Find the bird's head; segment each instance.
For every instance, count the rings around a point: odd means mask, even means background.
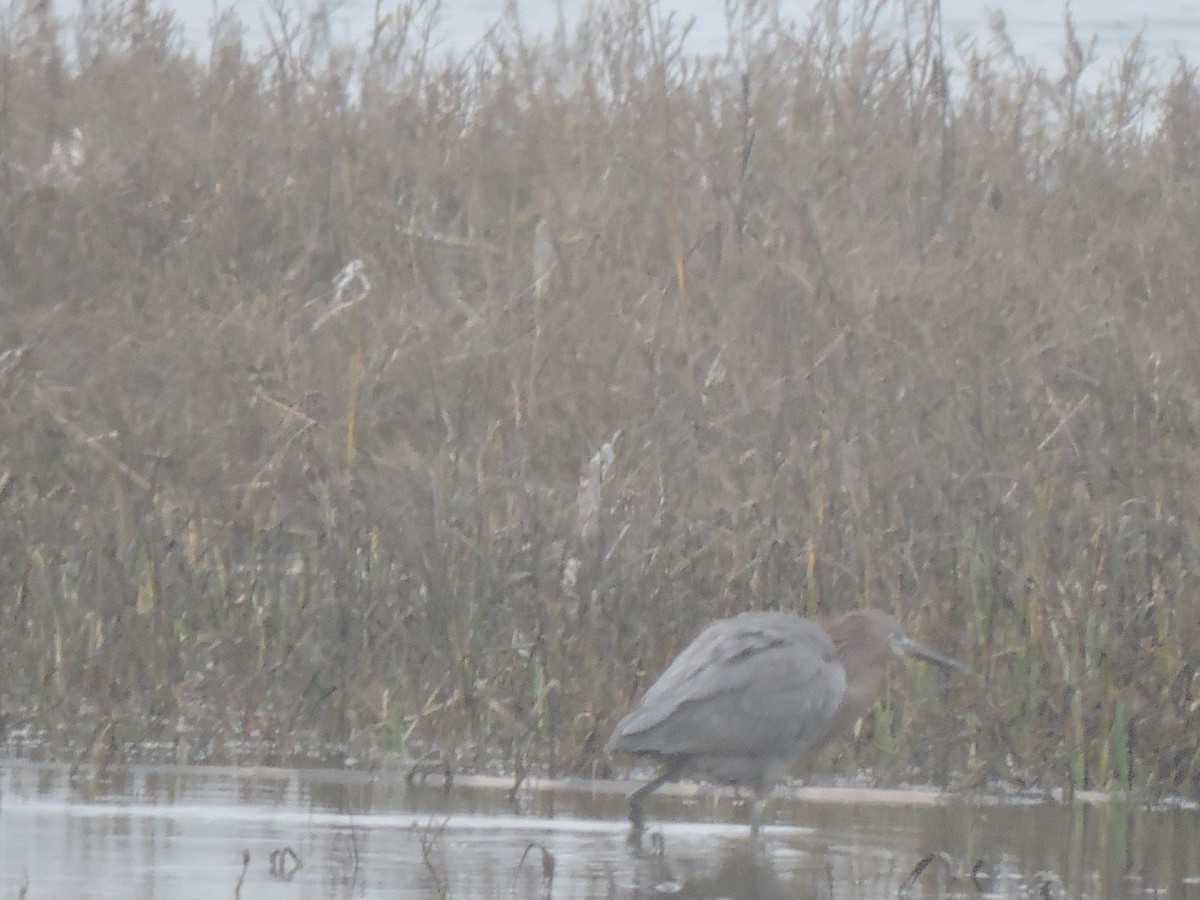
[[[827,622],[825,627],[833,638],[848,669],[853,670],[874,666],[881,668],[888,655],[916,658],[959,673],[968,673],[967,668],[957,661],[931,650],[908,637],[894,616],[879,609],[862,609],[847,613]]]

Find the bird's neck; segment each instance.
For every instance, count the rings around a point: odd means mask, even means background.
[[[886,666],[886,660],[866,658],[861,654],[838,645],[838,651],[842,658],[846,679],[846,687],[840,712],[852,721],[865,715],[870,711],[882,688]]]

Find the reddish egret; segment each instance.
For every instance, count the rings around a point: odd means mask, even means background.
[[[882,685],[887,659],[893,655],[907,655],[965,673],[963,665],[909,640],[894,617],[874,608],[844,614],[820,623],[782,612],[748,612],[712,623],[676,657],[633,710],[620,721],[606,748],[610,752],[648,757],[661,765],[656,777],[630,795],[631,842],[638,843],[643,829],[645,799],[660,786],[689,771],[721,783],[751,788],[755,795],[750,817],[752,834],[758,835],[766,795],[794,759],[816,751],[851,728],[871,708]]]

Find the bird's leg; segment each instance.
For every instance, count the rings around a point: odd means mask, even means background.
[[[759,845],[765,809],[772,785],[766,780],[765,776],[760,776],[752,786],[753,798],[750,805],[749,817],[750,821],[751,838],[755,845]]]
[[[757,842],[761,835],[762,822],[766,801],[766,795],[757,789],[751,802],[749,815],[751,834],[752,839]]]
[[[654,791],[666,783],[675,779],[685,765],[686,759],[676,758],[667,761],[651,781],[634,791],[629,798],[629,817],[631,825],[631,830],[626,842],[633,847],[640,847],[642,835],[644,831],[644,815],[643,804],[645,799]]]
[[[629,818],[632,827],[626,842],[631,846],[640,847],[642,835],[644,831],[644,813],[643,804],[645,799],[655,790],[673,777],[669,767],[665,767],[655,778],[632,793],[629,798]]]

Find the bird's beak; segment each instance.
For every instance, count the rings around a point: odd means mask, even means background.
[[[937,653],[904,636],[897,642],[896,649],[899,654],[905,655],[931,663],[943,668],[965,674],[970,674],[970,670],[959,661]]]

